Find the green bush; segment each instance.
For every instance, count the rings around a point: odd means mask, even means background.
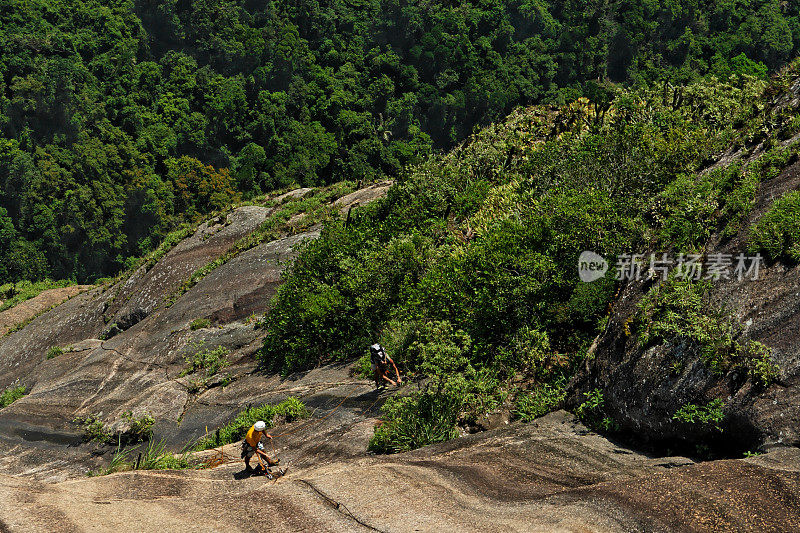
[[[357,360],[353,368],[353,375],[363,379],[369,379],[373,378],[373,373],[371,367],[371,359],[370,355],[364,355]]]
[[[369,450],[378,453],[397,453],[414,449],[434,443],[447,441],[458,436],[456,424],[460,403],[456,397],[443,393],[419,393],[406,397],[390,397],[382,408],[384,422],[376,428],[374,434],[369,443]]]
[[[598,431],[615,431],[619,429],[617,423],[611,418],[605,415],[604,408],[605,401],[601,389],[595,389],[584,394],[586,400],[578,406],[575,411],[576,416],[589,428]]]
[[[749,249],[751,253],[762,251],[772,260],[785,259],[796,263],[800,261],[800,191],[793,191],[785,194],[773,203],[768,212],[757,221],[751,229],[751,239]]]
[[[56,357],[64,353],[64,349],[60,347],[56,346],[51,346],[47,351],[46,355],[46,359],[51,359]]]
[[[130,410],[122,414],[122,419],[126,422],[128,426],[124,432],[126,443],[136,443],[145,441],[149,441],[152,437],[152,427],[155,423],[154,417],[148,413],[144,413],[141,417],[136,418]]]
[[[76,417],[73,421],[83,432],[83,440],[86,442],[95,442],[103,444],[114,443],[114,434],[100,418],[97,414],[81,417]]]
[[[19,386],[11,387],[4,390],[0,395],[0,409],[4,408],[8,406],[12,403],[21,398],[27,393],[26,386]]]
[[[280,418],[285,422],[289,422],[309,417],[310,413],[304,404],[298,398],[290,397],[276,405],[266,404],[239,412],[233,421],[200,439],[193,448],[197,450],[203,450],[235,442],[242,439],[251,426],[258,420],[262,420],[266,423],[268,428],[273,426],[276,420]]]
[[[190,330],[193,331],[209,327],[211,323],[210,319],[206,318],[198,318],[190,323]]]
[[[684,423],[693,424],[699,424],[705,426],[709,426],[721,432],[722,430],[720,425],[724,418],[723,410],[725,405],[721,399],[715,399],[703,406],[688,403],[684,405],[673,415],[673,419]]]
[[[544,384],[529,392],[523,393],[517,396],[514,409],[514,416],[526,422],[529,422],[554,410],[565,398],[566,392],[564,388]]]
[[[181,377],[203,370],[206,378],[214,377],[221,369],[231,365],[226,357],[231,351],[222,345],[212,349],[199,350],[193,354],[185,357],[186,367],[179,376]]]

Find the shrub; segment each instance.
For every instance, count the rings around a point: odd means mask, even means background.
[[[148,413],[144,413],[141,417],[136,418],[130,410],[122,414],[122,418],[127,424],[127,429],[124,430],[125,439],[127,443],[136,443],[150,440],[152,436],[152,427],[155,422],[154,417]]]
[[[99,417],[100,416],[96,414],[78,417],[73,420],[83,432],[83,440],[86,442],[95,442],[105,444],[114,442],[114,437],[113,433]]]
[[[5,389],[0,395],[0,409],[4,408],[8,406],[17,400],[23,397],[27,393],[26,388],[27,387],[19,385],[21,386],[12,387]]]
[[[61,347],[55,346],[51,346],[47,351],[46,355],[46,359],[51,359],[56,357],[64,353],[64,351]]]
[[[281,418],[287,422],[309,417],[310,413],[304,404],[298,398],[290,397],[276,405],[266,404],[239,412],[233,421],[200,439],[194,447],[198,451],[235,442],[242,439],[251,426],[258,420],[264,420],[268,428],[273,426],[277,419]]]
[[[447,321],[425,323],[415,334],[416,338],[408,348],[408,362],[429,378],[424,388],[406,397],[388,399],[383,408],[383,423],[377,427],[368,448],[378,453],[395,453],[451,439],[458,435],[457,424],[474,424],[480,416],[497,408],[505,400],[507,393],[501,386],[497,376],[497,369],[473,364],[467,356],[471,347],[471,338],[461,330],[457,330]]]
[[[800,191],[793,191],[787,193],[773,203],[768,212],[761,217],[752,227],[750,249],[751,253],[762,251],[772,260],[785,259],[795,262],[800,262]]]
[[[591,429],[598,431],[614,431],[618,430],[618,425],[611,418],[604,415],[604,398],[601,389],[595,389],[584,394],[586,400],[576,408],[575,414],[585,425]]]
[[[699,424],[703,426],[709,426],[719,431],[722,431],[720,424],[724,417],[723,409],[725,404],[721,399],[715,399],[704,406],[700,406],[688,403],[684,405],[673,415],[672,419],[685,423],[692,424]]]
[[[193,331],[209,327],[211,323],[210,319],[206,318],[198,318],[190,323],[190,330]]]
[[[352,371],[353,375],[359,377],[363,379],[371,379],[373,375],[371,367],[371,359],[370,355],[364,355],[356,361]]]
[[[516,399],[514,411],[514,415],[518,418],[526,422],[531,421],[550,412],[562,402],[565,396],[566,392],[564,388],[544,384],[531,391],[520,394]]]
[[[187,367],[181,372],[180,377],[197,372],[204,369],[206,378],[210,378],[222,369],[230,365],[226,357],[231,351],[223,346],[218,346],[212,350],[208,349],[200,350],[193,354],[186,357],[185,360]]]
[[[452,439],[458,436],[456,424],[460,403],[456,397],[443,393],[420,393],[406,397],[390,397],[381,410],[386,421],[377,427],[369,443],[369,450],[379,453],[397,453],[414,449],[427,445]]]

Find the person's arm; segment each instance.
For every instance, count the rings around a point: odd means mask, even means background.
[[[384,371],[383,371],[381,375],[382,379],[389,382],[392,385],[396,387],[397,383],[391,379],[388,375],[388,369]]]
[[[390,360],[391,362],[397,377],[397,384],[398,384],[402,383],[402,379],[400,375],[399,371],[394,361],[390,357]]]

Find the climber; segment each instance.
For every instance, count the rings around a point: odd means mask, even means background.
[[[376,385],[376,389],[384,386],[384,381],[388,382],[393,385],[397,385],[402,384],[402,379],[395,363],[388,355],[385,350],[381,345],[376,343],[370,346],[371,358],[371,367]],[[391,363],[397,378],[396,382],[388,376],[388,364]]]
[[[262,442],[261,441],[263,436],[271,440],[273,438],[270,434],[266,433],[266,423],[263,421],[257,421],[248,431],[242,445],[242,449],[241,456],[245,462],[247,472],[254,471],[250,465],[250,460],[255,453],[265,460],[268,466],[275,466],[279,464],[279,460],[272,460],[266,453]]]

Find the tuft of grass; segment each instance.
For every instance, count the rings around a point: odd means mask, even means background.
[[[0,395],[0,409],[4,408],[10,405],[17,400],[23,397],[27,392],[25,386],[19,385],[20,386],[11,387],[4,390]]]
[[[56,346],[52,346],[47,350],[46,355],[46,359],[52,359],[58,356],[63,354],[65,350],[60,347]]]
[[[171,452],[167,448],[166,443],[163,439],[157,442],[151,440],[143,451],[133,459],[134,450],[126,449],[119,443],[109,466],[103,469],[88,472],[87,476],[100,476],[120,472],[135,470],[180,470],[198,468],[198,464],[191,461],[189,447],[176,454]]]
[[[206,318],[198,318],[191,322],[189,326],[191,331],[195,331],[201,329],[209,327],[211,323],[210,319]]]
[[[231,422],[202,438],[192,447],[196,450],[204,450],[235,442],[242,439],[248,430],[257,420],[264,420],[268,428],[273,427],[277,419],[282,419],[287,422],[310,417],[310,413],[304,404],[295,397],[290,397],[276,405],[266,404],[239,412]]]

